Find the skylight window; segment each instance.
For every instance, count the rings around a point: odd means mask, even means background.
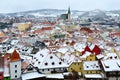
[[[109,66],[105,61],[104,63],[105,67],[108,68],[109,68]]]

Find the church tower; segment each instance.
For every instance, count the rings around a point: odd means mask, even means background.
[[[71,19],[71,15],[70,6],[68,9],[68,21],[72,20]]]
[[[11,59],[10,64],[10,73],[11,79],[16,79],[16,80],[20,78],[21,76],[21,59],[19,54],[15,49],[11,56],[10,61]]]

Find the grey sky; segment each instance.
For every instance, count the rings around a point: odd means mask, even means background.
[[[67,9],[68,7],[69,6],[70,6],[72,10],[92,10],[96,9],[109,10],[114,10],[112,9],[116,10],[120,9],[120,0],[0,0],[0,13],[3,13],[16,12],[31,10],[44,9],[48,8],[57,9]]]

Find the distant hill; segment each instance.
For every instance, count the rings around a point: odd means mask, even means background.
[[[31,15],[35,15],[33,16],[38,15],[51,15],[51,14],[55,15],[59,15],[65,13],[67,13],[67,10],[61,9],[39,9],[41,10],[36,10],[26,11],[13,13],[1,14],[0,15],[1,16],[20,16]],[[71,11],[73,14],[81,11],[75,10],[71,10]]]

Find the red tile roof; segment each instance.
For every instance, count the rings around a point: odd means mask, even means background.
[[[86,46],[84,50],[83,52],[82,50],[82,55],[85,54],[86,51],[91,52],[92,54],[92,52],[88,46]]]
[[[86,27],[84,27],[79,30],[81,31],[86,31],[88,33],[93,33],[91,29]]]
[[[14,50],[13,55],[12,53],[10,60],[12,61],[10,62],[21,60],[19,53],[16,52],[18,51]]]
[[[101,53],[101,50],[96,44],[92,51],[94,53],[96,54],[94,55],[97,55]]]

